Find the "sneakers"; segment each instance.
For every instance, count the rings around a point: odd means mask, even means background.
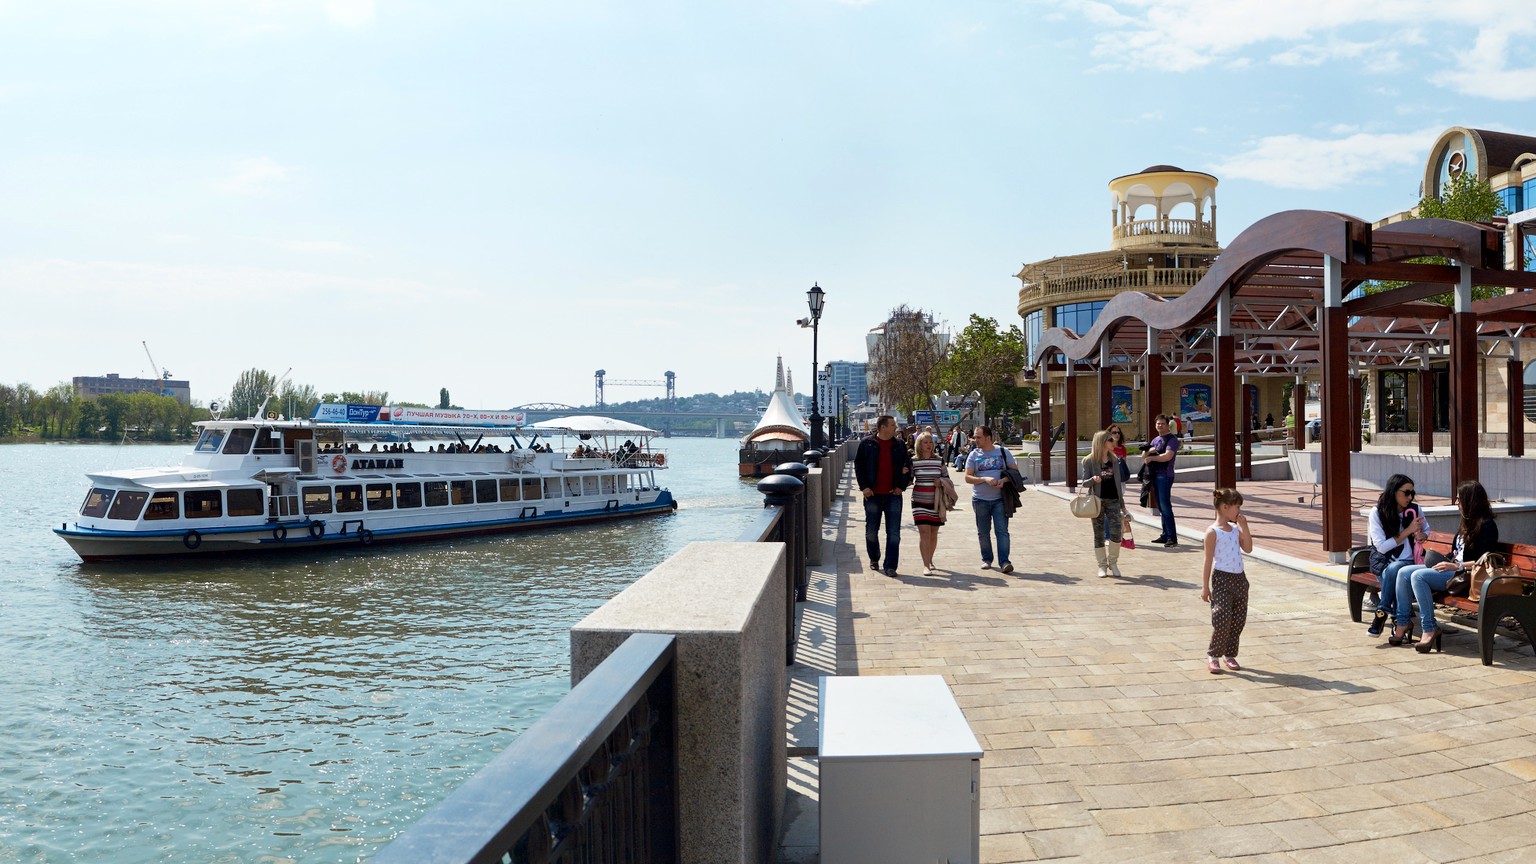
[[[1179,545],[1177,539],[1167,539],[1163,544],[1165,548],[1174,548]]]
[[[1000,571],[1005,574],[1011,574],[1014,570],[1014,566],[1010,563],[1005,563],[1001,566]]]
[[[898,574],[896,568],[892,567],[888,567],[883,570],[884,575],[890,578],[897,578]]]
[[[992,570],[992,565],[990,561],[983,561],[981,567],[982,570]]]
[[[1220,674],[1222,670],[1219,662],[1217,658],[1211,657],[1208,660],[1207,668],[1211,674]]]
[[[1242,668],[1235,657],[1225,657],[1224,662],[1226,668],[1232,671],[1241,671]]]

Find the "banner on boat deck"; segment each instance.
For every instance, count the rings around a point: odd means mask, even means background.
[[[381,406],[331,403],[323,403],[316,406],[312,419],[323,422],[367,423],[376,422],[380,419]]]
[[[519,427],[526,424],[526,412],[516,411],[441,409],[394,406],[386,409],[383,419],[396,423],[443,424],[457,424]]]

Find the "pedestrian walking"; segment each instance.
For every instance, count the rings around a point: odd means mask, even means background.
[[[936,569],[933,559],[940,527],[945,524],[948,505],[955,500],[956,494],[945,463],[939,456],[936,449],[936,437],[925,432],[917,437],[912,468],[913,479],[911,504],[913,517],[919,536],[919,547],[925,575],[933,573]]]
[[[1012,573],[1014,568],[1010,560],[1010,538],[1002,491],[1005,469],[1017,467],[1012,455],[1004,448],[996,444],[993,432],[990,426],[976,426],[972,436],[975,447],[966,459],[965,481],[973,486],[972,508],[975,515],[983,569],[991,569],[993,558],[992,534],[996,535],[996,551],[999,568],[1003,573]]]
[[[1241,671],[1238,659],[1240,637],[1246,622],[1249,592],[1242,554],[1253,552],[1252,534],[1241,510],[1243,498],[1235,488],[1218,488],[1213,493],[1215,520],[1205,531],[1201,600],[1210,604],[1213,630],[1207,653],[1207,668],[1211,674],[1220,674],[1223,664],[1231,671]]]
[[[1101,577],[1121,576],[1117,563],[1121,548],[1123,529],[1121,518],[1124,462],[1111,449],[1109,431],[1098,431],[1092,437],[1090,453],[1081,461],[1082,485],[1090,486],[1101,503],[1099,515],[1090,520],[1093,529],[1094,553],[1097,564],[1097,575]]]
[[[911,458],[906,445],[896,438],[896,420],[888,414],[877,418],[875,435],[862,440],[855,456],[855,473],[863,498],[865,517],[865,538],[871,569],[893,578],[898,575],[902,494],[911,481]],[[885,525],[884,566],[882,571],[879,538],[879,528],[883,518]]]
[[[1153,484],[1157,505],[1161,515],[1162,534],[1153,543],[1161,543],[1168,548],[1177,547],[1177,531],[1171,504],[1171,489],[1174,479],[1174,464],[1180,444],[1179,438],[1170,431],[1172,419],[1169,415],[1159,414],[1155,421],[1156,437],[1144,447],[1143,460]]]

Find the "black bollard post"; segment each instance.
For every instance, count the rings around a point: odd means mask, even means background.
[[[811,467],[817,467],[825,456],[824,451],[817,449],[808,449],[803,454],[803,459],[804,463]]]
[[[756,487],[764,496],[764,507],[780,507],[782,511],[780,525],[785,544],[785,582],[784,593],[786,605],[786,665],[794,664],[798,629],[795,606],[797,596],[795,570],[799,555],[794,520],[797,516],[796,499],[802,494],[804,483],[787,473],[775,473],[758,482]]]
[[[797,498],[796,506],[798,510],[798,529],[800,533],[798,568],[795,572],[796,599],[802,602],[806,600],[808,584],[806,569],[808,565],[809,542],[820,542],[820,526],[818,521],[813,534],[810,516],[812,506],[808,498],[806,478],[810,469],[802,463],[783,463],[776,468],[774,472],[792,475],[801,483],[801,491]]]

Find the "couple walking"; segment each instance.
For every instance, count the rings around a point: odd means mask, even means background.
[[[946,507],[943,498],[954,494],[946,465],[937,455],[933,437],[925,433],[917,439],[918,458],[914,460],[904,444],[895,438],[895,418],[883,416],[877,419],[875,435],[862,441],[855,455],[855,473],[864,503],[866,545],[871,569],[893,578],[898,575],[902,492],[913,483],[913,519],[918,528],[925,572],[933,572],[938,529],[944,523]],[[972,497],[984,569],[991,569],[993,558],[992,534],[996,532],[998,569],[1007,574],[1014,570],[1009,558],[1010,545],[1004,496],[1005,469],[1017,467],[1010,453],[995,443],[989,426],[975,428],[974,448],[966,458],[966,482],[974,486]],[[883,569],[879,531],[882,519],[886,527]]]

